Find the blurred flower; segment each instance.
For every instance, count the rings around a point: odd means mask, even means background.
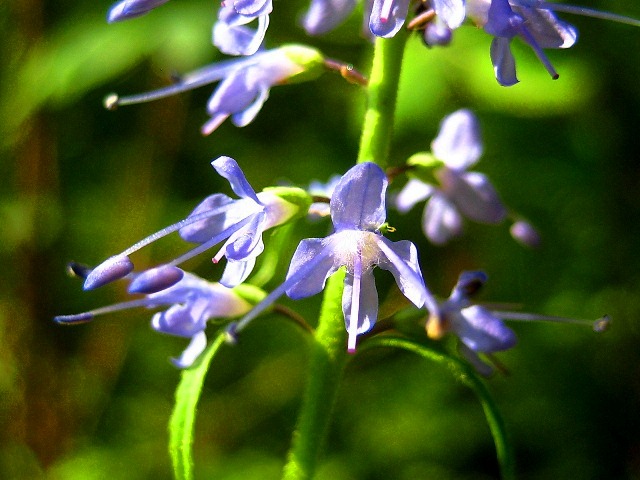
[[[356,4],[356,0],[312,0],[309,9],[302,19],[303,28],[311,35],[319,35],[329,31],[341,24],[352,11]]]
[[[228,261],[220,283],[228,287],[233,287],[243,282],[252,271],[257,257],[263,250],[262,232],[284,223],[299,213],[306,214],[310,203],[309,194],[297,188],[281,187],[266,189],[257,195],[249,184],[236,161],[229,157],[221,157],[211,163],[217,172],[229,181],[232,189],[240,198],[234,199],[222,194],[215,194],[208,197],[185,219],[149,236],[123,252],[107,260],[98,266],[87,276],[84,287],[87,291],[123,277],[133,271],[133,265],[128,257],[134,252],[174,231],[178,231],[184,240],[202,244],[192,250],[168,263],[169,266],[175,266],[209,249],[226,239],[224,244],[212,261],[217,262],[224,256]]]
[[[205,330],[208,320],[219,318],[232,318],[244,314],[252,308],[252,304],[235,291],[216,283],[208,282],[192,274],[181,272],[179,281],[168,288],[157,291],[138,299],[120,303],[75,315],[58,316],[53,320],[62,324],[76,324],[91,321],[95,316],[138,307],[155,308],[169,305],[169,309],[154,314],[151,321],[152,328],[159,332],[192,339],[179,358],[173,358],[172,363],[181,368],[189,368],[207,346]],[[157,289],[159,280],[163,276],[175,278],[177,267],[161,267],[152,271],[143,272],[133,280],[140,283],[152,283]]]
[[[336,187],[342,178],[340,175],[332,175],[326,184],[318,181],[311,181],[307,190],[312,196],[324,197],[330,200]],[[311,204],[308,214],[322,217],[330,215],[330,203],[326,202],[315,202]]]
[[[264,13],[257,15],[245,15],[238,13],[234,7],[230,2],[222,5],[218,12],[218,21],[214,24],[213,31],[213,44],[223,53],[230,55],[252,55],[258,51],[264,39],[269,23],[269,14],[271,11],[271,1],[265,6]],[[259,27],[255,30],[245,26],[257,18]]]
[[[466,169],[477,162],[482,153],[482,145],[478,121],[471,111],[463,109],[453,113],[443,119],[438,136],[432,143],[433,158],[427,154],[427,164],[417,165],[418,169],[422,167],[431,172],[439,184],[439,188],[418,178],[412,178],[397,196],[396,205],[399,211],[405,213],[421,200],[428,199],[424,212],[422,226],[425,234],[434,244],[443,244],[462,233],[462,215],[480,223],[497,224],[504,220],[507,213],[495,190],[485,175],[475,172],[467,172]],[[425,156],[418,154],[415,159]]]
[[[307,298],[323,290],[327,279],[341,267],[346,267],[342,305],[348,336],[348,351],[355,351],[357,336],[370,330],[376,322],[378,310],[378,298],[372,269],[377,266],[392,273],[399,288],[408,299],[418,307],[428,303],[428,307],[436,306],[424,284],[418,262],[416,247],[409,241],[390,242],[379,231],[384,226],[386,217],[385,200],[387,180],[383,171],[374,163],[361,163],[350,169],[336,185],[330,204],[334,233],[325,238],[315,238],[302,240],[294,253],[285,282],[276,289],[237,324],[231,333],[239,331],[284,293],[293,299]]]
[[[501,319],[497,317],[491,312],[481,306],[472,304],[471,297],[480,289],[487,279],[486,275],[478,270],[471,272],[462,272],[448,299],[440,304],[436,314],[431,313],[426,324],[427,335],[431,338],[438,339],[448,332],[454,333],[461,340],[461,350],[463,354],[476,368],[481,374],[490,374],[493,369],[480,360],[478,353],[489,353],[506,350],[512,347],[518,342],[514,332],[503,324]]]
[[[126,20],[144,15],[153,9],[169,1],[170,0],[122,0],[112,6],[109,11],[107,17],[107,21],[110,23]]]
[[[524,220],[518,220],[512,224],[510,228],[510,234],[514,239],[526,247],[535,248],[539,247],[541,243],[541,239],[539,234],[535,228],[528,222]]]
[[[207,109],[211,119],[201,128],[203,135],[213,133],[229,116],[236,126],[244,127],[254,120],[268,96],[271,86],[310,80],[317,78],[324,70],[324,59],[319,51],[306,46],[291,44],[276,49],[260,52],[250,56],[217,63],[186,75],[176,84],[153,91],[137,95],[122,97],[112,94],[105,99],[105,106],[109,109],[114,109],[119,106],[146,102],[166,97],[212,83],[220,81],[220,84],[209,100]]]

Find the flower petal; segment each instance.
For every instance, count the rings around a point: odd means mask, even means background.
[[[342,301],[342,308],[345,321],[345,325],[350,337],[349,346],[350,351],[355,351],[355,336],[368,332],[374,326],[377,319],[378,311],[378,296],[375,284],[375,280],[371,268],[366,271],[361,273],[359,280],[359,288],[354,289],[354,283],[356,279],[353,274],[347,273],[345,277]],[[358,302],[356,310],[359,313],[356,319],[352,319],[352,312],[353,302]],[[358,295],[357,298],[353,297],[357,290]],[[356,324],[352,325],[355,320]]]
[[[271,13],[272,9],[272,0],[233,0],[233,6],[237,13],[246,16],[250,16],[254,17],[257,16]]]
[[[206,348],[207,344],[207,340],[205,332],[199,332],[193,336],[189,344],[179,358],[171,358],[172,362],[176,367],[184,369],[192,366],[193,364]]]
[[[410,179],[400,192],[398,194],[395,199],[396,208],[401,213],[406,213],[417,203],[428,198],[434,190],[434,187],[417,179]]]
[[[340,266],[336,264],[336,261],[329,247],[331,236],[325,239],[314,238],[301,240],[293,256],[287,275],[287,281],[300,272],[305,272],[304,277],[297,282],[291,285],[286,289],[286,293],[290,298],[295,299],[305,298],[314,295],[323,290],[327,278],[337,271]]]
[[[230,259],[235,260],[244,260],[249,257],[256,258],[264,249],[264,245],[262,241],[262,234],[265,229],[267,216],[265,212],[260,212],[252,215],[249,223],[240,230],[231,236],[229,241],[225,247],[225,256]]]
[[[423,306],[425,302],[429,302],[428,308],[433,308],[435,304],[425,286],[419,266],[417,250],[415,246],[412,242],[405,240],[396,242],[392,242],[384,237],[378,236],[376,240],[379,248],[384,256],[378,263],[379,267],[392,273],[399,288],[406,297],[419,308]]]
[[[428,201],[424,211],[422,222],[423,231],[429,240],[436,245],[442,245],[448,242],[452,238],[459,236],[462,232],[462,217],[458,212],[454,204],[449,201],[444,195],[438,193],[433,195]]]
[[[197,216],[205,216],[204,219],[185,226],[179,229],[179,234],[184,240],[195,243],[204,243],[220,232],[237,223],[246,215],[245,202],[240,202],[229,197],[223,194],[215,194],[206,198],[188,215],[187,220]],[[210,217],[206,217],[206,212],[214,212]],[[227,207],[226,209],[220,207]]]
[[[385,174],[380,167],[373,163],[366,162],[357,165],[347,171],[335,188],[330,203],[332,221],[337,231],[344,229],[375,230],[384,223],[386,218],[385,199],[385,194],[388,182]]]
[[[113,5],[110,9],[107,16],[108,23],[112,23],[129,19],[141,16],[161,5],[168,2],[170,0],[121,0],[121,1]]]
[[[482,307],[477,305],[474,305],[461,310],[459,315],[452,319],[452,327],[454,331],[464,344],[474,351],[487,353],[509,349],[517,343],[517,339],[514,332],[509,328],[498,318]]]
[[[309,9],[302,20],[303,28],[311,35],[319,35],[330,31],[344,21],[356,5],[356,0],[312,0]]]
[[[508,38],[500,37],[495,37],[492,41],[490,49],[491,60],[494,68],[494,73],[499,84],[503,86],[512,86],[519,82],[516,75],[515,60],[510,49],[510,41]]]
[[[191,302],[183,304],[174,304],[168,310],[154,314],[151,323],[153,329],[160,332],[183,337],[190,337],[205,329],[207,318],[206,313],[209,306],[208,298],[200,297]]]
[[[369,21],[369,27],[372,33],[378,37],[389,38],[393,37],[402,27],[408,14],[409,0],[374,0]]]
[[[212,165],[219,175],[228,180],[234,193],[240,197],[245,198],[249,198],[259,204],[261,204],[254,190],[248,182],[244,174],[235,160],[226,156],[222,156],[212,162]]]
[[[438,135],[431,144],[432,150],[435,157],[445,162],[446,166],[452,169],[465,169],[476,163],[482,154],[483,148],[479,123],[475,115],[469,110],[465,109],[461,109],[449,115],[443,119]]]
[[[256,257],[254,256],[240,261],[230,260],[228,261],[222,276],[219,282],[222,285],[229,288],[233,288],[239,285],[245,281],[251,273],[255,266],[256,261]]]
[[[578,37],[578,33],[575,27],[557,18],[551,10],[534,8],[514,5],[514,11],[518,12],[524,19],[528,30],[539,46],[543,48],[569,48],[574,45]]]
[[[456,29],[461,25],[465,18],[465,5],[464,0],[433,0],[434,9],[438,17],[451,29]]]
[[[459,173],[448,169],[441,169],[436,173],[449,200],[454,203],[463,215],[477,222],[496,224],[501,222],[506,218],[507,212],[496,191],[486,176],[480,173],[472,172]]]

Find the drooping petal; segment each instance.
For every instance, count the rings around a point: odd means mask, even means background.
[[[464,0],[433,0],[434,9],[438,17],[451,29],[456,29],[462,24],[465,18],[465,4]]]
[[[299,299],[308,297],[316,294],[323,290],[327,278],[337,271],[340,266],[336,261],[332,253],[330,246],[331,235],[325,239],[315,238],[305,239],[300,242],[292,258],[287,275],[287,281],[300,272],[304,272],[304,277],[299,281],[289,286],[286,290],[286,294],[293,299]]]
[[[462,218],[453,204],[443,195],[439,193],[433,195],[428,201],[423,214],[422,225],[424,233],[431,242],[437,245],[442,245],[448,242],[452,238],[459,236],[462,232]]]
[[[193,336],[189,344],[179,358],[171,358],[172,362],[176,367],[184,369],[191,367],[205,349],[207,345],[207,340],[205,332],[199,332]]]
[[[305,30],[311,35],[319,35],[328,32],[342,23],[351,12],[356,4],[356,0],[312,0],[309,9],[302,20],[302,24]]]
[[[233,124],[239,127],[244,127],[253,121],[256,117],[269,96],[269,86],[263,85],[257,89],[255,98],[249,106],[243,110],[232,115],[232,120]]]
[[[249,198],[259,204],[261,204],[254,190],[248,182],[244,174],[237,163],[232,157],[222,156],[211,163],[218,174],[228,180],[233,191],[241,198]]]
[[[433,192],[435,187],[432,186],[417,179],[410,179],[404,187],[398,194],[395,199],[396,207],[400,213],[406,213],[417,203],[427,199]]]
[[[510,39],[502,37],[495,37],[492,41],[490,49],[490,54],[495,76],[499,84],[503,86],[512,86],[519,82],[516,75],[515,60],[510,49]]]
[[[448,199],[453,202],[460,212],[471,220],[484,223],[495,224],[502,222],[506,217],[507,211],[493,186],[485,175],[477,172],[468,172],[460,173],[443,168],[435,173],[441,182]]]
[[[419,266],[417,250],[415,246],[412,242],[405,240],[396,242],[392,242],[382,236],[377,236],[376,240],[383,256],[378,263],[379,267],[392,273],[399,288],[406,297],[420,309],[428,300],[431,304],[426,307],[432,307],[436,302],[431,302],[430,295],[425,286]]]
[[[373,4],[369,21],[369,27],[372,33],[376,36],[386,38],[392,38],[402,27],[408,14],[409,0],[373,0]]]
[[[482,307],[477,305],[474,305],[461,310],[460,315],[453,318],[452,327],[456,334],[464,344],[474,351],[487,353],[509,349],[517,343],[517,339],[514,332],[509,328],[498,318]]]
[[[435,157],[445,162],[446,166],[452,169],[465,169],[476,163],[482,154],[483,148],[479,123],[476,116],[469,109],[461,109],[449,115],[443,119],[438,135],[433,141],[431,147]]]
[[[346,328],[349,333],[349,341],[348,346],[350,352],[355,350],[355,336],[368,332],[373,327],[377,319],[378,311],[378,296],[374,278],[371,268],[361,273],[359,279],[356,279],[353,274],[347,273],[345,277],[342,301],[342,307]],[[352,318],[352,312],[357,310],[357,318]],[[354,310],[353,306],[353,302],[359,302]],[[358,282],[357,288],[354,288],[354,282]]]
[[[375,230],[384,223],[386,218],[385,199],[385,194],[388,182],[385,174],[377,164],[367,162],[356,165],[346,172],[340,181],[336,186],[330,202],[331,216],[336,231],[344,229]]]
[[[514,5],[513,9],[517,12],[524,18],[527,29],[541,48],[569,48],[574,45],[578,37],[578,33],[575,27],[561,20],[550,10]]]

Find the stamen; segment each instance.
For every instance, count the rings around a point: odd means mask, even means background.
[[[123,278],[133,271],[134,265],[126,254],[122,254],[111,257],[99,265],[88,274],[83,285],[84,290],[91,290],[99,287],[116,280]]]
[[[572,14],[605,20],[606,20],[638,27],[640,26],[640,20],[626,16],[604,11],[601,11],[584,7],[571,5],[551,3],[540,0],[521,0],[515,4],[521,4],[524,6],[530,6],[539,9],[543,9]]]
[[[218,114],[205,123],[201,128],[201,134],[205,136],[209,135],[219,127],[230,115],[228,114]]]
[[[67,270],[70,275],[79,277],[85,279],[86,279],[93,269],[87,265],[79,263],[72,261],[67,264]]]
[[[522,26],[519,30],[527,42],[532,48],[534,52],[554,80],[558,80],[559,75],[554,68],[547,56],[526,27]]]
[[[150,269],[140,274],[133,280],[128,289],[128,293],[135,293],[152,294],[166,289],[178,283],[184,276],[184,271],[174,266],[167,265],[163,265],[158,267]]]
[[[358,326],[359,314],[360,292],[361,288],[362,262],[361,253],[357,252],[354,259],[354,267],[351,304],[350,320],[348,330],[348,344],[347,349],[348,353],[355,353],[356,349],[356,343]]]
[[[102,307],[83,313],[72,315],[63,315],[54,317],[54,322],[62,324],[72,325],[90,322],[96,316],[122,310],[140,307],[145,307],[149,305],[149,300],[145,298],[119,303],[104,307]]]
[[[611,318],[609,315],[605,315],[599,318],[594,321],[590,320],[565,318],[566,317],[550,316],[517,312],[492,311],[491,313],[495,316],[503,320],[520,321],[544,321],[558,323],[564,323],[591,326],[594,331],[599,333],[607,330],[611,322]]]

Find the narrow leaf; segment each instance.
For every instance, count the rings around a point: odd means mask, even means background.
[[[184,370],[181,375],[181,380],[176,391],[176,401],[169,425],[170,440],[169,447],[174,471],[174,475],[177,480],[193,480],[193,466],[192,449],[194,434],[194,429],[197,406],[205,377],[212,359],[226,340],[224,330],[203,353],[199,362],[191,368]]]

